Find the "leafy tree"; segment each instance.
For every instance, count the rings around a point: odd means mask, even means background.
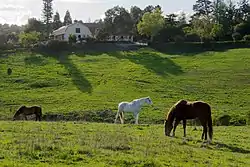
[[[206,17],[210,16],[213,10],[212,6],[212,2],[209,0],[197,0],[195,4],[193,6],[193,11],[195,12],[195,16],[206,16]]]
[[[42,33],[44,30],[44,26],[43,22],[40,21],[35,18],[30,18],[29,20],[28,18],[28,23],[25,27],[24,31],[27,33],[34,31]]]
[[[51,23],[53,14],[53,10],[52,5],[53,0],[43,0],[43,20],[46,26],[47,37],[48,35],[49,37],[49,35],[51,31]]]
[[[152,13],[150,13],[148,12],[143,15],[142,19],[138,24],[137,26],[139,34],[149,36],[151,37],[151,43],[153,40],[154,36],[156,36],[159,31],[164,27],[165,21],[164,17],[162,15],[162,11],[158,9],[157,9]]]
[[[40,35],[40,33],[35,31],[31,31],[33,32],[26,33],[24,32],[19,34],[19,41],[21,45],[25,47],[29,47],[33,44],[34,44],[39,41]]]
[[[223,26],[222,24],[213,24],[212,29],[210,34],[213,39],[217,39],[218,41],[222,36],[223,38],[224,33]]]
[[[60,19],[60,15],[57,11],[55,15],[54,14],[53,23],[53,30],[55,30],[61,27],[62,25],[62,23]]]
[[[203,42],[206,40],[210,40],[212,38],[211,33],[213,28],[213,24],[211,22],[208,18],[197,18],[192,21],[192,26],[193,32],[197,34],[200,38],[200,41]]]
[[[105,12],[104,26],[107,31],[110,35],[117,34],[129,34],[132,32],[133,22],[131,16],[128,11],[124,8],[122,7],[116,6],[110,9]]]
[[[67,10],[65,15],[63,25],[68,25],[72,24],[72,19],[69,11]]]
[[[182,26],[187,24],[187,20],[186,15],[184,12],[181,12],[179,16],[177,16],[177,18],[179,26]]]

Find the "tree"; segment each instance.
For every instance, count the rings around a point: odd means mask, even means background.
[[[25,25],[25,27],[24,31],[27,33],[34,31],[42,33],[44,30],[44,26],[43,22],[40,21],[35,18],[30,18],[29,20],[28,18],[28,23],[29,24]]]
[[[194,33],[195,33],[200,37],[200,41],[203,42],[206,40],[210,40],[212,38],[211,33],[213,26],[213,25],[209,19],[210,18],[195,18],[194,20],[193,18],[192,25],[192,29]]]
[[[62,26],[62,22],[61,22],[59,13],[57,11],[55,15],[54,14],[53,23],[53,30],[55,30],[61,27]]]
[[[193,11],[195,12],[195,16],[204,16],[209,17],[211,14],[213,10],[212,9],[212,2],[209,0],[197,0],[195,4],[193,6]]]
[[[218,40],[222,37],[224,36],[224,34],[223,25],[221,24],[213,24],[212,29],[210,34],[212,38]]]
[[[19,42],[25,47],[29,47],[33,44],[34,44],[39,41],[40,35],[40,33],[35,31],[27,33],[24,32],[19,34]]]
[[[151,37],[151,42],[153,42],[154,35],[155,37],[159,31],[164,27],[165,21],[164,17],[162,15],[162,11],[160,9],[156,9],[153,13],[150,13],[148,12],[143,15],[142,20],[138,23],[137,27],[139,34],[149,36]]]
[[[43,14],[43,20],[46,26],[47,37],[48,37],[51,31],[51,23],[53,14],[52,3],[53,0],[43,0],[43,12],[42,10]]]
[[[180,16],[177,16],[178,23],[181,27],[182,26],[187,24],[187,20],[186,15],[184,12],[182,12],[178,15]]]
[[[124,8],[122,7],[116,6],[110,9],[105,12],[104,25],[105,28],[110,35],[117,34],[128,34],[132,33],[133,22],[131,16],[128,11]]]
[[[69,11],[67,10],[65,15],[63,25],[68,25],[72,24],[72,19]]]

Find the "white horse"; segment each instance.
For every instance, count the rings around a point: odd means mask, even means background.
[[[153,104],[152,99],[151,101],[150,97],[146,97],[144,98],[136,99],[131,102],[122,102],[118,104],[118,109],[115,119],[115,124],[117,121],[119,115],[121,123],[122,124],[124,124],[124,112],[133,112],[133,113],[135,120],[135,124],[138,124],[139,112],[140,114],[141,108],[145,103],[151,105]]]

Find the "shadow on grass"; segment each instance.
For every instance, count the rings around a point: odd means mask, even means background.
[[[46,63],[46,59],[44,59],[44,57],[38,54],[32,53],[31,56],[25,58],[25,60],[24,60],[26,65],[30,65],[34,64],[32,65],[42,66],[48,64]]]
[[[61,52],[43,51],[37,51],[37,53],[41,54],[47,57],[52,57],[58,60],[60,64],[61,64],[67,69],[74,84],[80,91],[88,93],[92,93],[92,86],[88,80],[86,79],[84,75],[76,66],[70,59],[69,57],[71,54],[71,52]],[[33,62],[32,60],[29,62]]]
[[[164,43],[152,44],[151,47],[160,52],[165,54],[172,55],[173,55],[194,56],[198,54],[206,55],[210,55],[208,54],[204,54],[207,52],[226,52],[227,50],[234,49],[246,48],[250,48],[250,45],[247,43],[243,41],[234,43],[235,42],[228,41],[230,42],[220,42],[202,43],[204,44],[198,43]]]
[[[225,148],[231,151],[232,152],[241,153],[246,154],[250,154],[250,150],[248,150],[234,146],[225,144],[223,143],[218,142],[214,142],[213,145],[214,145],[218,148]]]
[[[156,74],[162,76],[164,76],[168,74],[179,75],[183,73],[183,71],[179,65],[178,65],[168,57],[163,57],[153,49],[143,49],[142,47],[138,47],[134,46],[130,48],[130,47],[125,48],[118,46],[107,45],[107,47],[99,46],[92,46],[92,45],[89,47],[84,49],[84,51],[75,51],[78,56],[84,55],[93,56],[98,56],[103,54],[107,54],[109,56],[114,57],[121,60],[128,60],[133,63],[144,66],[147,69],[154,72]]]

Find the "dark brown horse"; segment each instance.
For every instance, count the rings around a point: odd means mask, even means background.
[[[185,100],[180,100],[171,108],[166,119],[165,124],[165,134],[166,136],[170,136],[170,134],[173,128],[173,136],[175,136],[175,132],[176,128],[180,122],[181,121],[183,121],[184,137],[186,137],[186,120],[190,119],[194,119],[199,118],[200,122],[203,127],[202,140],[204,139],[204,134],[205,136],[205,140],[207,140],[207,132],[209,135],[209,137],[212,142],[213,131],[212,124],[211,109],[210,105],[204,102],[198,101],[193,102],[189,102]]]
[[[34,115],[36,116],[36,121],[39,121],[37,120],[41,121],[42,114],[42,110],[41,107],[37,106],[28,107],[24,106],[21,106],[16,112],[14,116],[13,117],[13,121],[18,119],[18,116],[19,118],[22,114],[25,118],[25,120],[27,120],[27,116]]]

